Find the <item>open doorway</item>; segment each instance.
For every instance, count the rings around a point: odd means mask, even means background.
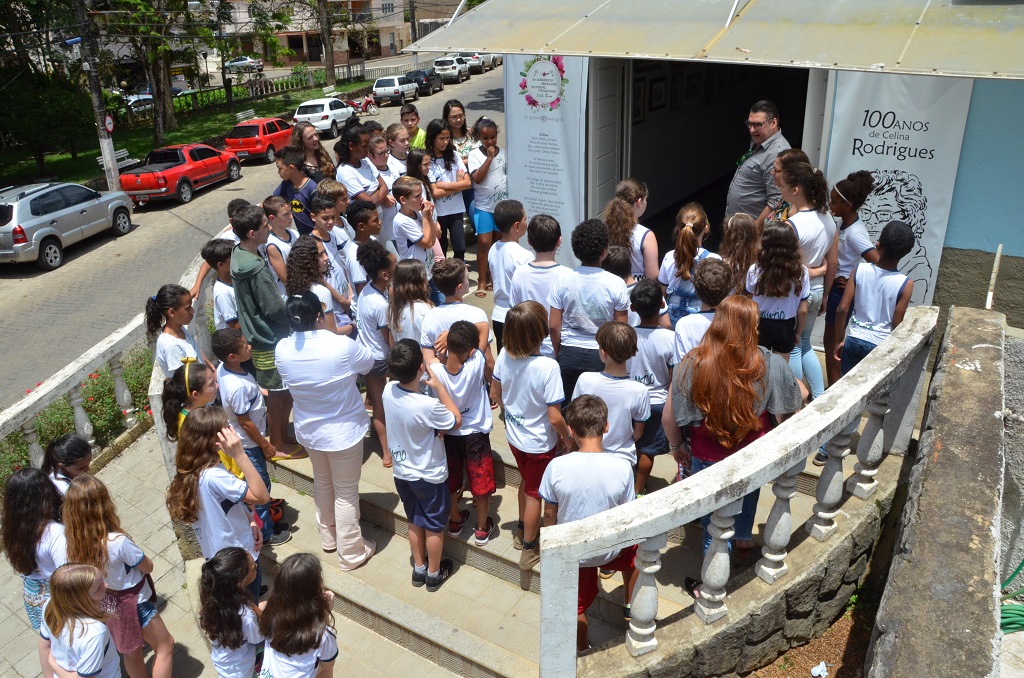
[[[808,69],[705,63],[635,60],[633,64],[628,113],[630,120],[628,175],[646,181],[650,191],[648,209],[641,221],[657,235],[661,254],[668,251],[676,213],[682,205],[695,200],[705,207],[713,232],[704,245],[716,251],[724,214],[727,191],[739,157],[749,148],[749,135],[743,124],[750,107],[758,99],[771,99],[779,106],[782,133],[791,144],[799,148],[802,139],[809,73]]]

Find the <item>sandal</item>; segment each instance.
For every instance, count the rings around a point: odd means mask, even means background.
[[[487,291],[478,289],[475,293],[475,296],[479,298],[485,298],[487,295]]]
[[[684,580],[684,587],[688,594],[695,600],[700,599],[700,592],[698,588],[701,584],[701,582],[690,577],[686,577]]]
[[[301,445],[298,449],[288,454],[280,455],[276,455],[269,460],[273,461],[287,461],[304,459],[308,458],[308,454]]]

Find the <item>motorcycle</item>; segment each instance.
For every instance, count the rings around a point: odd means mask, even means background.
[[[368,95],[360,102],[353,100],[344,100],[343,103],[360,113],[365,113],[371,115],[377,115],[379,112],[379,107],[375,104],[372,95]]]

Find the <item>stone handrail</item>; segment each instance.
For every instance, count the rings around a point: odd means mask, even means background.
[[[837,385],[777,428],[737,454],[674,485],[586,520],[543,528],[541,540],[541,675],[545,678],[577,675],[575,645],[565,639],[575,638],[578,561],[639,543],[636,567],[640,573],[633,594],[626,646],[634,657],[654,651],[658,593],[655,575],[660,568],[660,550],[666,547],[669,530],[711,513],[711,542],[703,562],[701,596],[695,603],[696,615],[709,625],[729,614],[725,602],[730,563],[727,543],[744,495],[772,481],[776,500],[765,525],[765,545],[754,572],[770,585],[788,572],[785,560],[792,531],[792,516],[789,505],[797,478],[808,456],[825,444],[829,456],[818,481],[814,514],[803,527],[811,536],[824,542],[836,528],[835,520],[843,493],[843,459],[849,452],[851,426],[858,424],[865,409],[869,416],[856,451],[858,462],[845,487],[852,495],[867,499],[877,488],[874,478],[884,453],[905,451],[912,435],[925,373],[925,366],[938,315],[936,307],[911,308],[900,326]]]

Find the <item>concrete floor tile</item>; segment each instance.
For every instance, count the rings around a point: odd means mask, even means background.
[[[503,613],[510,609],[526,596],[535,596],[536,594],[524,591],[517,586],[508,584],[504,582],[492,579],[489,584],[478,593],[476,599],[479,603],[492,609]]]
[[[382,673],[378,670],[370,667],[356,659],[350,659],[344,663],[336,660],[335,667],[336,675],[346,676],[344,678],[379,678],[382,676],[395,676],[399,674]]]
[[[535,624],[526,624],[514,618],[506,616],[490,635],[489,640],[495,644],[535,662],[539,661],[540,635],[539,626]]]

